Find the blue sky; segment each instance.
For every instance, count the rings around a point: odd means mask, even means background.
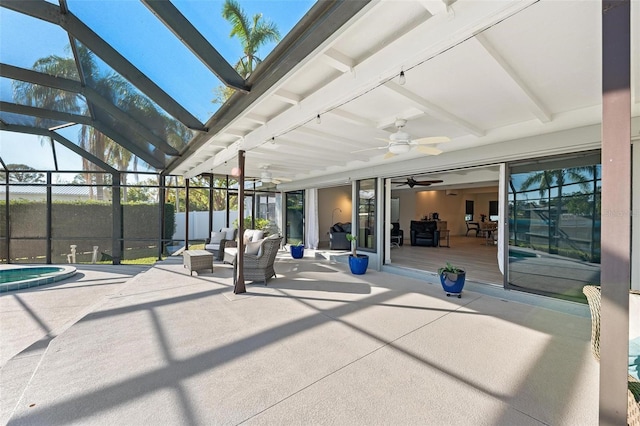
[[[161,24],[143,4],[136,0],[68,0],[69,9],[84,22],[199,119],[204,123],[218,107],[211,103],[214,88],[221,84],[216,77],[201,63]],[[69,57],[68,42],[65,31],[56,26],[0,8],[0,61],[29,69],[36,59],[54,54]],[[232,26],[220,16],[224,0],[173,0],[174,4],[232,65],[243,55],[239,40],[228,38]],[[290,30],[314,4],[316,0],[239,0],[248,17],[260,12],[265,19],[275,22],[283,38]],[[50,168],[53,160],[40,157],[49,155],[45,148],[38,148],[42,144],[32,142],[32,136],[0,132],[0,155],[6,163],[23,163],[35,168]],[[59,168],[80,169],[79,156],[65,150],[58,151]],[[2,78],[0,82],[0,99],[8,101],[12,100],[12,88],[9,80]],[[274,47],[273,43],[263,47],[258,55],[264,59]]]

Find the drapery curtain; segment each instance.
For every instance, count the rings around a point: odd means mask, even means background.
[[[500,272],[504,275],[504,247],[508,245],[508,241],[505,242],[504,226],[506,218],[503,213],[507,211],[505,207],[505,203],[507,199],[506,168],[506,163],[500,163],[499,188],[499,195],[498,200],[499,204],[498,208],[499,216],[498,224],[497,253],[497,258]]]
[[[318,248],[319,240],[319,230],[318,207],[318,192],[316,188],[311,189],[307,189],[305,195],[305,247],[314,250]]]

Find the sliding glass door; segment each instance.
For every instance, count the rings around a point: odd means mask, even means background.
[[[286,244],[297,244],[304,241],[304,190],[288,192],[285,194],[286,206],[285,218],[286,224]]]
[[[600,254],[601,170],[599,153],[540,161],[511,166],[508,197],[509,223],[508,287],[557,297],[570,300],[583,301],[582,287],[587,284],[598,284],[600,280]]]

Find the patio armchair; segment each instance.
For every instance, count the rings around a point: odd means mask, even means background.
[[[238,243],[237,238],[232,241],[226,241],[224,247],[223,259],[223,263],[234,264],[236,258],[237,252]],[[248,242],[256,242],[264,238],[264,231],[251,229],[245,229],[243,235],[243,244],[246,249]]]
[[[211,252],[214,256],[214,260],[223,260],[224,254],[224,249],[227,241],[232,241],[236,239],[237,233],[237,228],[223,228],[218,232],[211,232],[210,238],[206,239],[205,244],[205,250]]]
[[[592,285],[583,286],[583,292],[587,298],[591,314],[592,323],[591,348],[593,354],[596,360],[600,361],[600,317],[601,295],[600,287]],[[628,425],[633,426],[640,426],[640,380],[628,374],[628,397],[627,420]],[[630,297],[636,297],[640,298],[640,292],[632,290],[630,290]],[[630,311],[630,318],[634,319],[637,314]]]
[[[262,281],[266,287],[268,279],[276,276],[274,268],[275,260],[283,238],[277,235],[272,235],[260,241],[260,246],[256,254],[250,253],[245,253],[243,260],[243,275],[245,280],[254,281]]]

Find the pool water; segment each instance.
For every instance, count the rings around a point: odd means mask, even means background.
[[[66,279],[72,276],[76,273],[76,268],[68,266],[60,267],[44,266],[31,266],[29,267],[11,267],[0,269],[0,293],[10,291],[29,288],[49,284],[58,281]]]
[[[4,283],[11,282],[20,281],[32,278],[42,277],[54,273],[63,271],[63,268],[51,267],[35,267],[31,268],[20,268],[5,270],[0,270],[0,283]]]

